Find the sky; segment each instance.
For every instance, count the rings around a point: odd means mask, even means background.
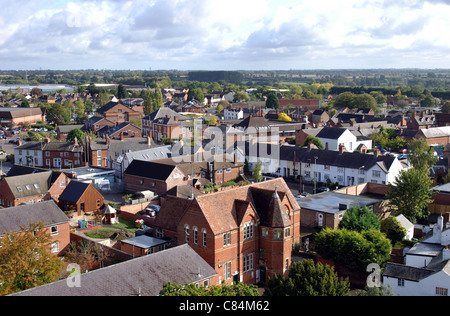
[[[72,69],[191,70],[266,70],[420,68],[450,68],[450,0],[214,0],[71,0],[0,0],[0,70]]]

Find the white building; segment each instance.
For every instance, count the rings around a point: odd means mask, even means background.
[[[18,165],[23,165],[37,167],[44,167],[43,158],[43,153],[42,149],[45,144],[44,142],[28,142],[18,146],[14,148],[14,163]]]
[[[314,147],[297,147],[288,145],[280,146],[279,168],[276,173],[277,176],[290,177],[299,175],[299,169],[304,181],[328,182],[329,181],[344,186],[350,186],[366,182],[385,184],[394,183],[396,178],[400,172],[408,167],[394,157],[374,154],[366,154],[329,150],[320,150]]]
[[[239,109],[226,108],[223,110],[224,114],[224,119],[227,120],[231,120],[242,119],[244,118],[244,114],[243,110],[239,108]]]
[[[407,252],[405,258],[405,264],[388,263],[383,273],[383,283],[385,286],[390,285],[394,292],[398,296],[448,296],[450,285],[450,228],[448,224],[444,224],[443,216],[439,216],[436,224],[434,225],[433,230]]]
[[[372,141],[370,138],[362,136],[357,136],[348,129],[344,128],[328,127],[323,127],[320,131],[316,136],[321,142],[324,146],[325,149],[332,150],[339,150],[340,145],[343,145],[348,152],[352,152],[356,150],[360,150],[361,146],[365,146],[367,150],[368,149],[372,149]]]

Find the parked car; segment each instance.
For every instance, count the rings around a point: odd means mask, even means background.
[[[153,211],[157,213],[159,212],[160,208],[160,206],[158,205],[150,205],[144,210]]]
[[[300,193],[302,194],[295,195],[296,200],[297,199],[300,198],[304,198],[310,195],[307,193]]]
[[[325,186],[321,186],[316,189],[316,193],[327,192],[331,190],[327,187]]]
[[[397,156],[398,160],[403,160],[408,158],[408,155],[406,154],[401,154]]]

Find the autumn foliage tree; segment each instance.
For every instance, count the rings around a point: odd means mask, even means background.
[[[1,237],[0,258],[0,295],[7,295],[49,283],[57,280],[61,272],[62,267],[59,258],[51,253],[51,240],[50,235],[44,228],[43,223],[32,224],[28,227],[21,227],[19,231],[8,232]]]

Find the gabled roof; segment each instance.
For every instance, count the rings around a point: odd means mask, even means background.
[[[84,147],[80,145],[76,146],[75,145],[74,143],[62,142],[50,142],[44,144],[43,149],[45,151],[55,151],[62,152],[60,151],[79,152],[83,152]]]
[[[21,227],[28,227],[32,223],[38,223],[43,222],[44,226],[54,225],[69,222],[68,218],[56,204],[53,200],[33,204],[16,206],[17,207],[11,207],[0,209],[0,235],[13,231],[19,231]]]
[[[14,294],[16,296],[136,296],[140,295],[145,296],[157,296],[162,289],[165,283],[172,282],[177,284],[184,285],[198,282],[215,276],[217,272],[188,245],[184,244],[182,245],[130,260],[86,273],[81,274],[80,278],[81,287],[71,287],[67,286],[67,280],[62,280],[52,283],[34,288]]]
[[[159,118],[169,116],[167,117],[172,118],[176,117],[180,118],[183,116],[179,114],[171,109],[166,107],[163,107],[145,116],[143,119],[146,120],[154,121],[154,120]]]
[[[246,129],[250,127],[257,128],[255,129],[262,128],[268,128],[269,126],[269,122],[267,118],[261,117],[249,116],[236,125],[233,126],[236,127],[240,127]]]
[[[22,175],[5,177],[2,181],[5,181],[8,186],[16,199],[26,197],[41,195],[48,193],[51,184],[52,176],[52,171],[47,171],[43,172],[39,172],[31,174],[26,174]]]
[[[224,191],[202,195],[195,197],[194,203],[196,202],[200,208],[214,234],[218,234],[236,229],[240,224],[240,213],[247,202],[252,204],[258,216],[261,220],[261,225],[266,225],[270,227],[284,227],[290,224],[289,220],[286,220],[284,208],[278,202],[274,205],[275,209],[271,207],[270,203],[276,187],[281,200],[285,199],[295,211],[300,208],[298,204],[284,180],[280,178],[275,179],[235,188]]]
[[[60,201],[66,201],[76,203],[84,193],[88,187],[90,183],[85,183],[78,181],[72,180],[68,184],[59,198]]]
[[[449,137],[450,135],[450,126],[443,126],[441,127],[436,127],[424,129],[420,129],[419,132],[421,135],[422,133],[425,138],[446,137]]]
[[[315,136],[319,138],[333,139],[337,139],[342,136],[342,134],[346,132],[347,130],[346,128],[328,127],[323,127],[320,132]]]
[[[361,168],[365,170],[371,169],[374,165],[378,165],[383,171],[388,172],[392,165],[396,159],[396,157],[378,155],[378,157],[372,154],[365,154],[350,152],[345,152],[341,154],[339,151],[314,149],[309,150],[305,147],[287,146],[280,146],[280,160],[293,161],[295,151],[295,158],[297,162],[326,165],[346,168],[357,169]]]
[[[139,177],[154,179],[163,181],[167,179],[177,166],[173,165],[167,164],[162,164],[157,162],[149,161],[133,160],[127,168],[124,173],[126,175],[130,175],[141,176]]]

